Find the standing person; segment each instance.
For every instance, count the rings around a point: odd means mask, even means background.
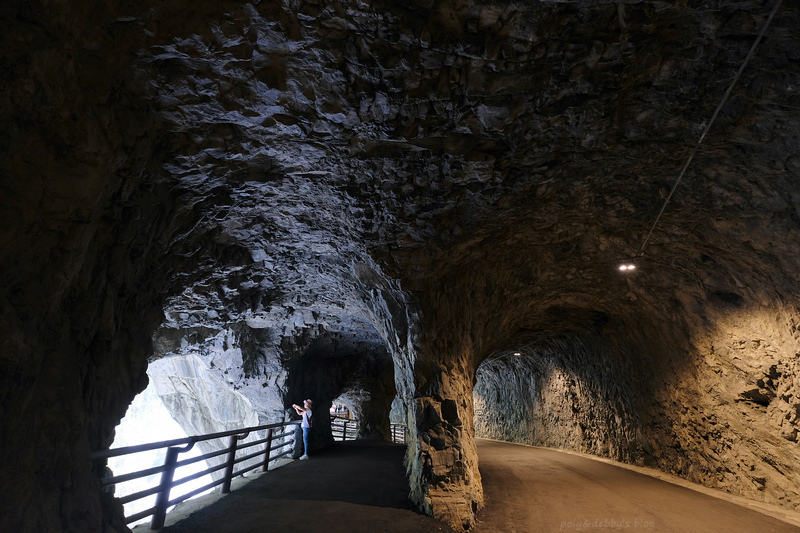
[[[293,404],[292,406],[298,414],[302,416],[301,429],[302,427],[303,435],[304,453],[300,458],[300,460],[306,460],[309,458],[308,453],[309,449],[308,438],[310,428],[313,427],[312,400],[306,399],[303,407]]]

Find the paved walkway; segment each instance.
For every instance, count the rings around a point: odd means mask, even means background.
[[[684,533],[768,533],[800,532],[800,528],[733,502],[737,498],[675,478],[679,485],[603,461],[576,454],[482,439],[477,439],[478,451],[485,496],[485,507],[478,515],[477,533],[577,532],[592,531],[641,533],[651,531]],[[797,514],[776,509],[772,511],[782,516]],[[717,497],[694,490],[688,486],[696,487]]]
[[[405,446],[365,441],[348,441],[311,455],[309,461],[294,461],[266,473],[178,523],[162,529],[162,533],[348,533],[358,532],[417,533],[452,532],[444,524],[430,517],[416,513],[408,499],[409,487],[403,464]]]
[[[476,533],[518,533],[586,531],[776,533],[800,532],[800,528],[748,508],[697,491],[617,466],[574,454],[479,439],[478,450],[487,506],[478,514]],[[402,463],[404,446],[355,441],[339,444],[333,448],[319,452],[308,461],[294,461],[261,476],[178,523],[163,529],[162,533],[339,532],[387,532],[410,533],[451,532],[442,523],[413,511],[407,497],[409,489]]]

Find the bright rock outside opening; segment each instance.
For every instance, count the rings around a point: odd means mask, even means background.
[[[260,424],[286,420],[292,404],[312,396],[321,413],[343,397],[359,415],[361,435],[387,439],[390,409],[410,426],[406,462],[412,499],[421,510],[459,529],[471,527],[484,500],[474,436],[561,447],[661,469],[702,484],[791,509],[800,508],[798,435],[800,411],[800,192],[800,13],[797,3],[784,1],[682,181],[634,271],[621,273],[618,261],[634,256],[681,169],[772,9],[774,2],[562,2],[277,0],[258,2],[12,2],[0,6],[0,151],[0,274],[0,399],[3,415],[0,529],[11,531],[126,531],[120,503],[99,488],[105,465],[91,464],[88,453],[111,446],[116,425],[159,364],[202,374],[234,391]],[[197,389],[192,398],[174,395],[171,410],[204,426],[213,415]],[[325,422],[313,434],[313,447],[332,441]]]

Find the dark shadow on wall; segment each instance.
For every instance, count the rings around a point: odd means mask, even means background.
[[[314,402],[314,426],[310,435],[310,446],[313,450],[333,443],[328,414],[334,400],[344,394],[352,398],[351,406],[354,416],[359,422],[359,437],[390,441],[389,415],[392,401],[396,394],[394,382],[394,365],[385,345],[373,330],[374,335],[365,336],[362,329],[342,331],[331,331],[314,340],[302,355],[289,366],[287,408],[308,398]]]

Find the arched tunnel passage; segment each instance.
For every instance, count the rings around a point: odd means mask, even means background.
[[[648,322],[643,316],[631,317],[629,323],[612,314],[562,309],[547,313],[559,318],[552,331],[522,332],[503,349],[484,360],[477,369],[473,394],[476,436],[586,453],[636,465],[652,467],[694,482],[759,501],[796,501],[794,460],[794,410],[784,401],[794,386],[786,380],[799,349],[794,327],[797,318],[796,309],[774,306],[745,309],[724,299],[705,309],[715,327],[686,337],[686,330],[665,321]]]
[[[337,398],[342,399],[358,422],[358,434],[360,438],[371,438],[387,441],[391,441],[390,416],[391,405],[396,395],[393,361],[385,343],[374,328],[363,323],[346,329],[329,330],[312,342],[301,356],[289,366],[286,398],[300,404],[305,397],[314,401],[314,425],[309,439],[312,451],[316,445],[330,445],[333,441],[328,413]]]
[[[259,417],[286,416],[284,359],[302,357],[326,317],[356,316],[379,331],[394,364],[394,382],[412,432],[407,462],[413,500],[426,512],[466,528],[483,500],[475,446],[473,387],[482,360],[514,345],[521,329],[567,339],[558,354],[521,342],[518,349],[538,361],[529,371],[588,384],[587,395],[642,429],[628,449],[667,472],[789,508],[798,507],[798,316],[800,256],[798,53],[800,14],[796,3],[785,2],[686,176],[634,276],[611,278],[615,261],[636,251],[693,140],[704,126],[772,7],[765,2],[707,3],[468,2],[289,2],[112,2],[99,9],[93,1],[6,2],[1,13],[0,174],[2,224],[0,319],[3,431],[0,529],[15,531],[125,531],[118,504],[100,489],[101,468],[93,468],[87,456],[113,442],[113,429],[135,394],[145,388],[148,361],[187,346],[241,386],[274,391],[276,402],[253,406]],[[586,352],[641,372],[631,386],[653,396],[614,407],[612,389],[584,371],[577,354]],[[546,317],[550,308],[592,309],[610,317],[601,333],[564,332]],[[603,454],[624,449],[597,444]]]
[[[651,354],[635,344],[636,339],[615,316],[589,308],[550,306],[543,311],[538,330],[517,331],[507,343],[508,347],[488,357],[478,367],[474,389],[476,436],[492,438],[534,445],[568,449],[629,462],[647,463],[647,447],[640,442],[643,434],[642,420],[659,385],[660,370],[650,358]],[[647,331],[646,321],[640,318],[637,327],[638,332]],[[652,346],[658,337],[654,333],[651,338],[642,338]]]
[[[642,431],[640,415],[653,394],[641,380],[641,370],[630,366],[610,353],[599,333],[557,337],[516,348],[485,360],[478,369],[473,394],[475,405],[475,436],[540,446],[568,449],[629,462],[647,461],[640,442]]]

